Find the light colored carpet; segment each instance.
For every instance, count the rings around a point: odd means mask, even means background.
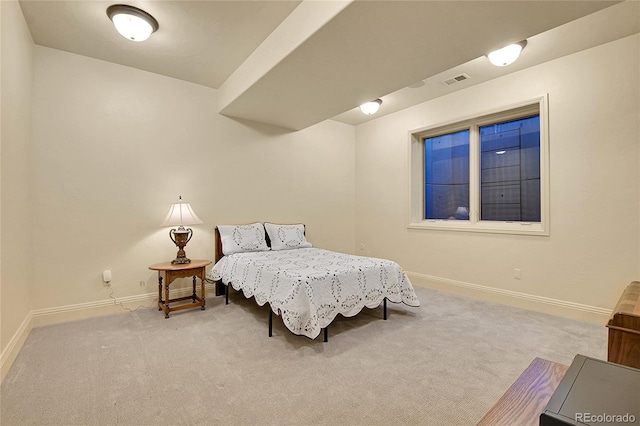
[[[536,356],[569,365],[577,353],[606,360],[606,327],[419,288],[415,289],[423,305],[419,309],[389,303],[389,319],[383,322],[381,309],[363,311],[357,318],[340,318],[330,326],[329,343],[323,343],[321,334],[315,341],[288,333],[279,318],[274,316],[274,337],[267,338],[268,310],[239,293],[231,293],[231,304],[225,307],[223,297],[208,297],[205,312],[198,309],[175,312],[168,320],[155,308],[33,329],[1,387],[1,422],[2,426],[35,424],[76,425],[282,424],[381,425],[472,425],[478,421]]]

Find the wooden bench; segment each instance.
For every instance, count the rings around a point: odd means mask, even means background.
[[[640,369],[640,282],[634,281],[629,284],[622,294],[617,304],[607,325],[608,329],[608,361],[622,365]]]
[[[540,416],[567,371],[568,366],[536,357],[529,366],[479,422],[476,426],[538,426]]]

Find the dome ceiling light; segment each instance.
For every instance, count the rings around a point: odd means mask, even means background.
[[[107,7],[107,15],[112,21],[118,32],[124,37],[130,40],[138,42],[143,41],[148,39],[152,33],[158,30],[159,25],[155,18],[146,12],[130,5],[117,4]]]
[[[487,56],[491,63],[496,66],[506,66],[511,64],[517,60],[521,52],[527,44],[526,40],[521,41],[521,42],[509,45],[501,49],[490,52]]]
[[[371,115],[376,113],[381,105],[382,101],[381,99],[376,99],[376,100],[362,104],[360,107],[361,112],[367,115]]]

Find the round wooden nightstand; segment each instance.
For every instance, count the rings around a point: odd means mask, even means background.
[[[206,266],[210,265],[212,262],[208,260],[193,260],[189,263],[185,264],[174,264],[168,262],[151,265],[149,269],[158,271],[159,292],[158,303],[159,310],[165,311],[165,318],[169,318],[171,312],[200,306],[203,311],[205,308],[205,286]],[[169,289],[170,285],[176,278],[193,277],[193,291],[192,295],[173,299],[169,299]],[[196,293],[196,278],[200,278],[201,284],[201,293],[199,297]],[[171,303],[185,301],[190,299],[192,303],[183,304],[173,307],[168,306]],[[163,279],[164,281],[164,299],[163,296]]]

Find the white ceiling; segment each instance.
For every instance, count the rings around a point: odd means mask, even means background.
[[[350,124],[358,124],[370,119],[356,110],[358,104],[380,97],[385,101],[375,118],[473,84],[638,32],[640,24],[640,1],[630,0],[625,2],[585,0],[553,1],[337,1],[197,1],[165,0],[125,2],[148,11],[158,20],[160,27],[147,42],[131,42],[118,35],[106,15],[106,7],[119,1],[47,1],[19,0],[36,44],[125,65],[219,89],[219,112],[229,116],[297,130],[331,118]],[[483,56],[490,50],[527,38],[528,44],[519,61],[506,68],[491,67]],[[448,87],[440,82],[462,72],[470,74],[470,80]],[[412,89],[405,87],[417,83],[422,86]]]
[[[357,107],[336,116],[332,119],[348,124],[356,125],[381,116],[386,115],[446,94],[555,59],[638,33],[640,29],[640,1],[627,1],[528,38],[528,42],[519,59],[512,65],[505,67],[496,67],[490,64],[486,56],[482,56],[429,77],[381,97],[384,106],[375,116],[365,116]],[[464,73],[469,76],[469,79],[451,86],[445,85],[444,81]]]
[[[48,0],[20,0],[20,4],[35,43],[39,45],[79,54],[164,75],[218,89],[229,76],[297,6],[301,1],[134,1],[70,0],[66,1]],[[141,8],[155,17],[159,24],[159,29],[146,42],[131,42],[119,35],[106,14],[107,6],[121,3],[129,4]]]

